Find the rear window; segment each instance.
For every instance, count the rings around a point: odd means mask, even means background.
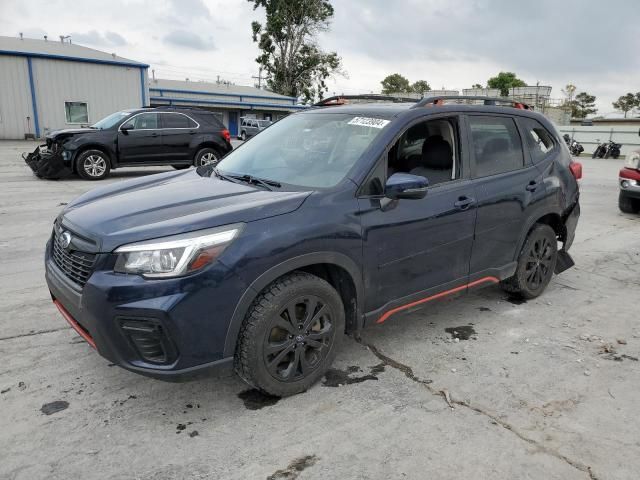
[[[536,120],[525,118],[520,118],[521,125],[526,133],[525,134],[527,145],[534,163],[537,163],[543,160],[550,152],[554,150],[556,145],[550,132]]]
[[[469,123],[475,157],[475,177],[484,177],[520,169],[524,166],[524,159],[521,141],[515,123],[512,118],[506,117],[478,116],[469,116]]]
[[[163,114],[162,119],[163,124],[163,128],[193,128],[197,126],[191,119],[184,115],[171,113],[169,114]]]

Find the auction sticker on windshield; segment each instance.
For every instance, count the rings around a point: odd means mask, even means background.
[[[381,129],[385,127],[390,121],[385,119],[365,117],[355,117],[347,123],[350,125],[355,125],[360,126],[371,127]]]

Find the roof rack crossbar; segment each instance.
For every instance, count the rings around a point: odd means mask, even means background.
[[[515,108],[528,110],[531,108],[527,104],[512,99],[496,97],[474,96],[446,95],[448,96],[440,96],[424,97],[413,106],[410,108],[417,108],[432,105],[443,105],[446,100],[468,100],[483,101],[484,105],[508,104],[508,105]]]
[[[387,95],[364,94],[362,95],[342,95],[329,97],[318,102],[313,105],[315,107],[320,107],[335,106],[347,104],[349,100],[360,100],[383,101],[395,103],[414,103],[420,100],[416,98]]]

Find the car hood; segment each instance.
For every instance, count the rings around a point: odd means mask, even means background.
[[[77,128],[75,129],[65,129],[52,131],[47,133],[46,138],[56,141],[75,136],[91,133],[94,133],[100,130],[89,128]]]
[[[124,244],[239,222],[250,222],[288,213],[297,209],[312,192],[269,191],[256,187],[199,175],[195,168],[183,171],[159,174],[122,182],[92,190],[77,198],[66,207],[59,219],[63,225],[95,243],[97,252],[110,252]]]

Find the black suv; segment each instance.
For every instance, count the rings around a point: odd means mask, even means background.
[[[394,314],[452,294],[498,283],[512,294],[532,299],[542,293],[554,275],[573,265],[569,254],[580,212],[578,182],[581,172],[556,129],[544,116],[512,102],[499,107],[500,99],[471,99],[436,97],[415,103],[334,105],[346,102],[342,97],[284,118],[230,153],[219,164],[124,181],[91,191],[72,201],[56,219],[46,255],[46,278],[54,302],[66,320],[102,355],[122,367],[147,375],[172,378],[209,368],[234,365],[237,373],[250,384],[270,394],[283,396],[303,391],[323,376],[330,366],[343,333],[358,334],[363,327],[388,321]]]
[[[187,168],[192,165],[199,166],[217,162],[232,149],[229,132],[214,113],[201,109],[158,107],[122,111],[114,113],[87,128],[57,130],[46,134],[46,148],[40,148],[24,159],[38,176],[56,179],[74,172],[88,180],[98,180],[106,178],[111,170],[120,167],[170,165],[177,169]]]

